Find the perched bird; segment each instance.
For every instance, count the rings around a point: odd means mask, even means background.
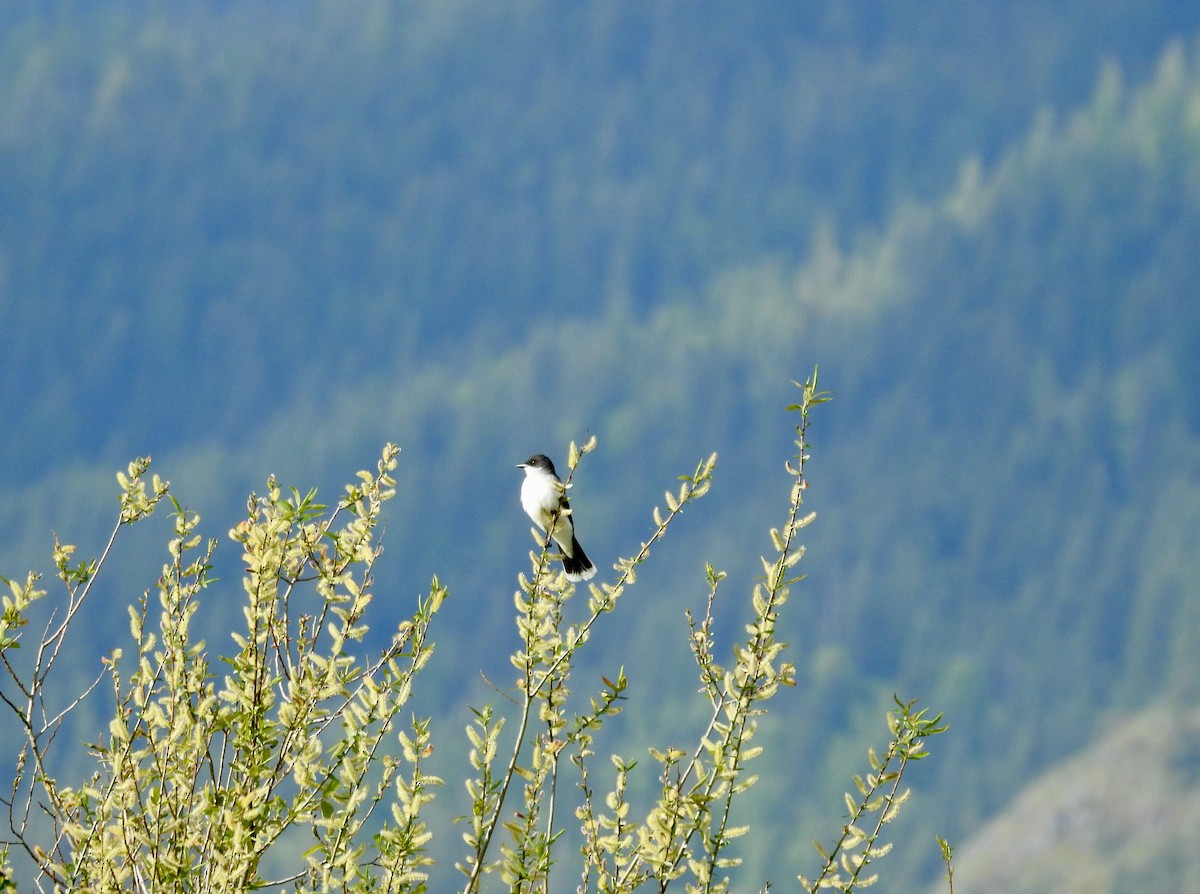
[[[521,503],[524,510],[538,528],[544,531],[549,530],[561,553],[564,570],[568,579],[575,582],[592,578],[596,573],[595,567],[584,552],[575,536],[572,514],[563,484],[557,475],[551,460],[546,455],[536,454],[515,467],[524,469],[526,476],[521,487]]]

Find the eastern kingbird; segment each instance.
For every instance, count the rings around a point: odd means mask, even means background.
[[[575,537],[572,514],[563,484],[557,475],[551,460],[546,455],[536,454],[515,467],[524,469],[526,476],[521,487],[521,503],[524,510],[538,528],[545,532],[553,525],[550,532],[561,553],[565,573],[568,580],[575,582],[592,578],[597,572]]]

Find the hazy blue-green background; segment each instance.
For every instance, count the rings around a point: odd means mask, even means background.
[[[901,845],[882,867],[887,890],[910,890],[938,874],[935,833],[963,843],[1043,771],[1094,742],[1146,705],[1192,706],[1200,690],[1200,6],[1170,2],[655,2],[599,0],[109,3],[40,1],[0,6],[0,574],[48,567],[52,533],[94,553],[115,514],[114,470],[145,453],[223,545],[203,619],[214,652],[240,617],[237,555],[225,535],[269,473],[330,497],[390,439],[404,449],[373,606],[380,632],[409,612],[434,572],[452,589],[417,710],[433,715],[440,770],[462,777],[468,705],[497,700],[480,679],[507,680],[512,588],[529,546],[514,463],[598,435],[572,493],[581,540],[602,570],[648,535],[650,505],[712,449],[722,455],[712,495],[687,514],[594,645],[587,675],[632,669],[631,706],[608,743],[633,758],[698,732],[682,611],[703,606],[705,559],[731,571],[721,612],[724,643],[738,633],[768,528],[782,520],[792,385],[816,364],[836,399],[815,417],[808,569],[785,624],[800,682],[771,705],[739,891],[813,870],[809,838],[837,829],[848,775],[886,734],[881,717],[895,691],[945,711],[952,727],[914,777],[917,795],[893,831]],[[124,606],[157,578],[166,522],[123,543],[62,681],[84,681],[128,631]],[[1185,889],[1200,861],[1166,838],[1145,847],[1175,854],[1138,870],[1139,888]],[[436,818],[451,863],[466,799],[457,783],[442,794]],[[1175,801],[1200,797],[1200,749],[1171,752],[1182,777]],[[1116,866],[1090,889],[1127,887],[1129,866]]]

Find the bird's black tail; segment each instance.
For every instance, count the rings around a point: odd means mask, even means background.
[[[568,556],[564,553],[562,558],[564,570],[568,579],[574,582],[591,579],[596,573],[596,569],[572,534],[572,555]]]

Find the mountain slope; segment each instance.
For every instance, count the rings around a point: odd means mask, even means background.
[[[1162,707],[1107,720],[1096,743],[1027,784],[1002,814],[982,827],[957,851],[955,885],[980,894],[1024,894],[1052,890],[1069,894],[1124,890],[1189,891],[1200,885],[1200,866],[1190,857],[1200,830],[1200,715],[1195,708]]]

